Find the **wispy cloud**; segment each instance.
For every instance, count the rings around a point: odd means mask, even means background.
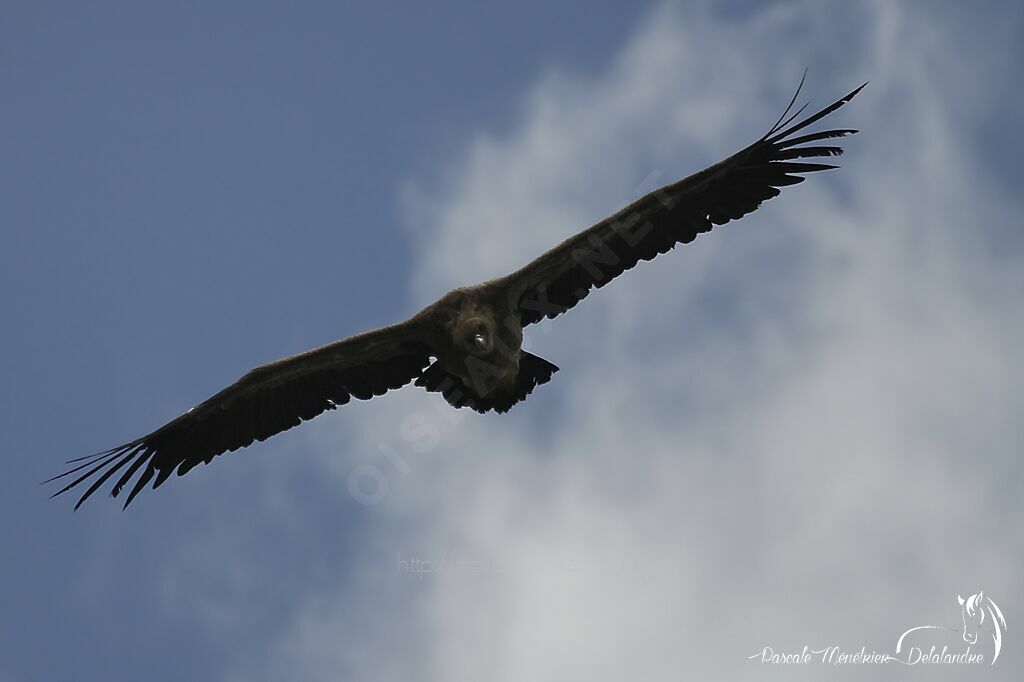
[[[972,142],[984,101],[1002,87],[1013,66],[965,41],[953,14],[880,2],[855,6],[804,2],[726,19],[710,8],[658,8],[601,75],[590,78],[552,71],[525,97],[519,122],[508,132],[476,134],[442,179],[417,180],[406,193],[421,257],[411,283],[423,302],[448,288],[504,273],[639,194],[733,152],[774,121],[806,63],[812,65],[808,91],[820,105],[870,77],[871,85],[840,117],[864,133],[850,142],[842,171],[791,189],[753,215],[627,274],[557,322],[531,330],[530,348],[564,368],[551,383],[506,417],[445,413],[436,397],[408,391],[309,430],[340,488],[360,462],[375,467],[382,478],[381,501],[369,509],[381,526],[342,588],[315,589],[263,659],[238,673],[247,680],[264,677],[462,680],[792,678],[792,668],[761,668],[745,658],[765,645],[795,648],[808,644],[887,648],[914,621],[957,615],[942,601],[983,587],[1011,615],[1024,610],[1017,571],[1024,549],[1015,521],[1022,514],[1019,465],[1024,276],[1019,265],[1020,236],[1005,228],[1021,205],[1004,192]],[[338,434],[362,441],[365,460],[337,459]],[[960,670],[940,669],[936,679],[960,678]],[[876,673],[842,669],[839,680]]]

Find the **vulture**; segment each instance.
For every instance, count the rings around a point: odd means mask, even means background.
[[[68,461],[73,468],[44,482],[70,479],[53,497],[89,482],[74,509],[110,480],[113,498],[131,484],[123,509],[151,482],[155,490],[174,473],[180,476],[221,454],[261,441],[356,399],[366,400],[411,383],[439,394],[452,406],[505,413],[560,369],[555,364],[521,349],[525,327],[563,314],[588,295],[643,260],[649,260],[758,208],[763,202],[780,194],[780,188],[802,182],[806,174],[838,167],[809,160],[842,155],[837,139],[858,131],[841,127],[796,135],[849,102],[867,83],[820,111],[797,121],[807,104],[790,114],[803,84],[803,79],[782,115],[763,137],[714,165],[654,191],[563,242],[511,274],[471,286],[454,289],[404,322],[369,331],[255,368],[229,386],[147,435],[93,455]]]

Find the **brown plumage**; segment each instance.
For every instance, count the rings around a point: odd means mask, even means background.
[[[74,468],[49,480],[72,478],[55,496],[93,479],[76,504],[76,508],[109,480],[114,498],[131,483],[124,507],[151,481],[156,489],[175,471],[179,476],[220,454],[259,442],[356,398],[364,400],[411,383],[442,394],[455,407],[467,406],[479,412],[505,412],[557,372],[556,365],[522,350],[523,328],[546,317],[554,318],[626,270],[720,225],[750,213],[786,186],[804,181],[803,174],[837,167],[799,159],[840,156],[842,148],[818,143],[857,132],[851,129],[835,129],[797,136],[793,135],[844,105],[859,92],[863,85],[815,115],[790,125],[804,108],[789,116],[800,87],[781,118],[762,138],[719,163],[647,195],[608,218],[570,238],[512,274],[474,286],[456,289],[404,322],[361,334],[256,368],[230,386],[151,433],[121,446],[69,462]]]

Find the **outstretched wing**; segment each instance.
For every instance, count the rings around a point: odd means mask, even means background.
[[[594,226],[568,239],[505,279],[518,302],[521,322],[524,326],[563,313],[585,297],[593,287],[601,287],[641,260],[649,260],[681,243],[689,243],[699,234],[752,212],[764,201],[778,195],[782,187],[802,182],[806,173],[835,168],[828,164],[799,161],[805,158],[838,156],[843,153],[839,146],[818,144],[824,140],[839,138],[858,131],[850,129],[834,129],[793,137],[796,133],[838,109],[853,98],[865,85],[860,86],[848,95],[817,113],[791,125],[803,108],[787,118],[800,89],[779,121],[758,141],[726,159],[689,177],[654,191]]]
[[[152,478],[155,489],[175,471],[181,476],[200,463],[208,463],[217,455],[261,441],[347,402],[353,397],[364,400],[404,385],[415,379],[430,362],[430,350],[417,340],[411,321],[351,337],[253,370],[228,387],[146,436],[92,456],[70,461],[75,467],[49,481],[75,476],[54,497],[96,477],[77,503],[76,509],[111,477],[121,472],[110,492],[115,498],[140,469],[140,473],[125,502],[125,508]]]

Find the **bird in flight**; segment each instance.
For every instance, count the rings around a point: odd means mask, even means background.
[[[365,400],[411,383],[440,394],[453,406],[504,413],[559,371],[555,364],[521,349],[524,327],[557,316],[640,261],[649,260],[712,229],[750,213],[785,187],[802,182],[805,174],[838,167],[805,159],[842,155],[842,148],[829,143],[858,131],[851,129],[832,129],[795,135],[849,102],[864,85],[820,111],[794,123],[807,105],[790,114],[803,84],[803,78],[784,113],[764,136],[731,156],[695,174],[654,191],[558,245],[511,274],[476,285],[457,288],[403,322],[363,333],[253,369],[234,383],[146,436],[93,455],[69,461],[75,467],[48,480],[72,479],[53,495],[57,496],[93,479],[76,504],[75,509],[116,475],[110,491],[114,498],[131,482],[124,509],[151,480],[154,490],[176,472],[179,476],[217,456],[266,439],[355,399]]]

